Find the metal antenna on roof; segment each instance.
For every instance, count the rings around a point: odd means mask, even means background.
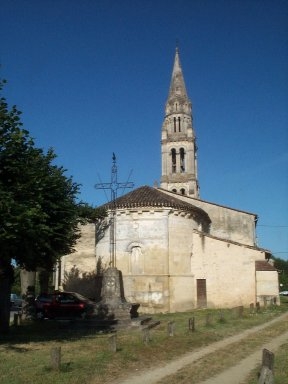
[[[124,191],[127,188],[133,188],[134,184],[133,182],[118,182],[116,158],[114,151],[112,157],[111,181],[110,183],[96,183],[94,187],[97,189],[102,189],[107,190],[107,189],[111,191],[111,206],[109,207],[110,211],[110,267],[116,267],[116,207],[117,191],[122,187]]]

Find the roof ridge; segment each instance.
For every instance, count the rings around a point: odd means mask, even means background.
[[[115,200],[115,205],[117,209],[126,208],[157,207],[169,207],[192,213],[201,216],[206,219],[206,221],[210,223],[211,221],[207,213],[202,209],[184,201],[173,196],[169,196],[157,188],[145,185],[135,189],[124,195],[119,197]],[[111,210],[113,202],[111,201],[103,205],[106,208]]]

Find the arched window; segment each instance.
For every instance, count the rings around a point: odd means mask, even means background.
[[[177,193],[177,191],[174,187],[174,189],[172,189],[172,192]]]
[[[134,274],[140,274],[144,273],[144,259],[142,251],[142,249],[140,246],[136,245],[131,248],[131,273]]]
[[[184,148],[180,148],[180,172],[183,173],[185,172],[185,152]]]
[[[174,132],[176,132],[176,117],[174,117]]]
[[[133,242],[127,245],[127,251],[129,254],[129,273],[132,274],[144,274],[145,260],[144,252],[145,254],[144,248],[142,244],[138,242]],[[137,221],[134,221],[133,226],[135,225],[137,226],[138,225]]]
[[[180,191],[181,195],[185,195],[186,193],[184,188],[180,189]]]
[[[178,119],[178,131],[181,132],[181,120],[179,116]]]
[[[176,173],[176,150],[173,148],[171,151],[172,169],[172,173]]]

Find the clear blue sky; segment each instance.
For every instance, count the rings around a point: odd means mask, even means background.
[[[152,184],[161,177],[160,139],[166,98],[167,99],[177,39],[188,94],[193,104],[194,125],[198,142],[199,177],[201,198],[215,203],[258,214],[258,245],[270,249],[277,257],[288,258],[288,0],[40,0],[1,0],[0,13],[0,60],[1,66],[0,77],[9,80],[4,93],[10,104],[16,104],[23,113],[24,126],[35,139],[37,147],[53,147],[58,156],[57,163],[67,168],[67,175],[72,175],[75,182],[82,183],[80,199],[97,207],[107,200],[103,192],[94,188],[96,182],[110,180],[112,152],[117,156],[119,181],[126,181],[131,170],[135,187]]]

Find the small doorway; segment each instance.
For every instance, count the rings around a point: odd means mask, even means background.
[[[207,307],[207,300],[206,283],[206,279],[197,279],[197,307],[200,308]]]

